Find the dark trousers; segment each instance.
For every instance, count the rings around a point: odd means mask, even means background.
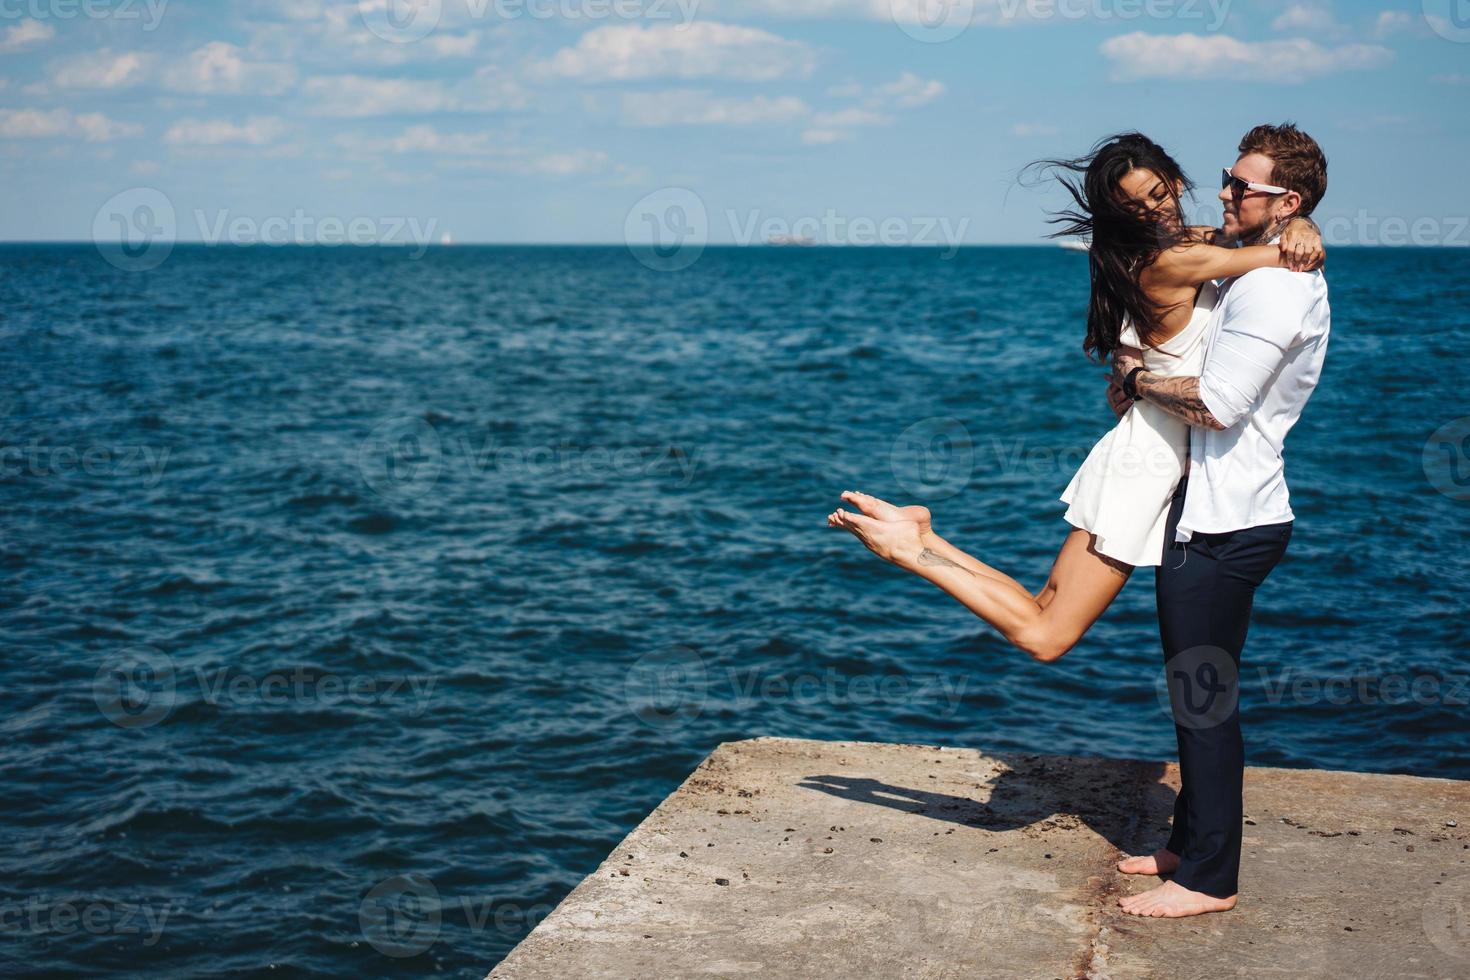
[[[1239,672],[1255,592],[1284,554],[1292,531],[1291,521],[1216,534],[1194,534],[1191,542],[1174,542],[1187,482],[1182,480],[1171,504],[1162,563],[1156,571],[1156,594],[1167,680],[1179,749],[1181,789],[1175,804],[1172,832],[1166,847],[1182,859],[1174,880],[1189,889],[1222,898],[1237,894],[1243,819],[1242,789],[1244,752],[1239,716]]]

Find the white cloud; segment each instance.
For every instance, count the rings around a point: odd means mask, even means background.
[[[28,19],[6,30],[0,40],[0,53],[13,53],[49,40],[55,36],[55,29],[43,21]]]
[[[530,165],[530,171],[555,176],[571,176],[597,172],[604,168],[608,159],[607,154],[600,151],[581,149],[573,151],[549,154],[534,159]]]
[[[1412,32],[1424,26],[1424,22],[1408,13],[1401,11],[1384,11],[1379,14],[1375,23],[1373,32],[1375,37],[1382,38],[1403,32]]]
[[[1012,126],[1010,131],[1012,136],[1020,138],[1045,137],[1055,135],[1059,132],[1058,128],[1044,123],[1022,122]]]
[[[1246,42],[1224,35],[1153,35],[1137,32],[1110,38],[1099,49],[1114,64],[1114,77],[1122,80],[1150,78],[1195,79],[1224,78],[1247,82],[1254,78],[1265,82],[1288,83],[1337,72],[1382,67],[1393,60],[1393,52],[1379,45],[1351,44],[1328,48],[1306,39],[1254,42]]]
[[[874,92],[879,99],[891,102],[901,108],[912,108],[928,104],[941,96],[946,90],[945,85],[937,80],[924,80],[912,72],[904,71],[896,81],[878,87]]]
[[[150,56],[136,52],[114,53],[108,48],[96,52],[76,56],[54,65],[51,72],[51,81],[60,88],[113,89],[129,87],[143,80],[151,64]]]
[[[802,142],[811,145],[828,145],[853,138],[851,133],[837,130],[825,129],[808,129],[802,133]]]
[[[165,86],[178,91],[209,94],[224,93],[244,93],[269,96],[281,94],[291,86],[296,76],[296,69],[288,64],[247,61],[239,47],[225,42],[211,42],[187,55],[182,61],[168,67],[163,74]]]
[[[441,6],[441,17],[430,34],[412,43],[391,43],[372,33],[367,26],[358,0],[277,0],[251,0],[253,17],[243,26],[251,38],[250,49],[258,54],[268,52],[270,59],[338,66],[345,59],[353,62],[386,66],[418,61],[468,57],[475,53],[485,32],[478,30],[450,31],[451,18],[463,19],[471,14],[466,3],[447,0]],[[478,0],[482,21],[495,18],[495,9],[488,0]]]
[[[1470,75],[1459,73],[1438,74],[1431,78],[1431,82],[1435,84],[1448,85],[1465,85],[1470,84]]]
[[[1304,31],[1331,32],[1337,30],[1339,26],[1328,6],[1321,3],[1294,3],[1288,5],[1283,12],[1272,21],[1271,28],[1277,31]]]
[[[857,107],[850,107],[842,110],[820,112],[812,117],[812,127],[819,129],[841,129],[865,126],[878,126],[892,124],[893,117],[867,108]]]
[[[305,80],[301,89],[311,103],[308,110],[315,115],[355,118],[389,115],[464,112],[485,112],[522,107],[526,101],[524,92],[516,82],[491,64],[476,71],[472,78],[452,85],[433,80],[371,77],[357,75],[315,76]]]
[[[580,149],[547,153],[532,152],[509,143],[492,132],[442,133],[430,125],[415,125],[392,137],[376,139],[356,134],[345,134],[337,138],[336,143],[353,154],[374,158],[375,163],[386,154],[410,155],[421,154],[440,158],[439,165],[456,170],[483,170],[524,175],[570,176],[600,172],[608,165],[608,155],[600,150]],[[327,175],[333,179],[346,179],[351,170]]]
[[[926,80],[911,71],[904,71],[893,81],[876,86],[864,97],[863,87],[852,82],[829,90],[828,95],[857,99],[856,105],[817,112],[801,139],[809,145],[825,145],[852,138],[854,129],[866,126],[885,126],[895,122],[894,110],[918,108],[934,101],[946,91],[945,85],[937,80]]]
[[[436,58],[470,57],[478,47],[481,36],[480,31],[467,31],[461,34],[446,34],[434,33],[420,43],[426,45],[428,52]]]
[[[226,144],[238,144],[262,146],[275,142],[284,132],[284,125],[280,119],[273,117],[252,117],[239,124],[226,120],[210,120],[184,119],[177,122],[165,133],[164,141],[172,145],[211,146]]]
[[[399,154],[424,153],[434,155],[467,156],[494,155],[507,152],[507,147],[493,142],[493,135],[488,132],[458,133],[441,133],[430,125],[415,125],[397,136],[384,139],[373,139],[354,134],[348,134],[338,137],[338,144],[352,151],[368,154],[394,153]]]
[[[739,126],[781,123],[804,117],[811,111],[809,106],[799,98],[789,96],[741,98],[725,98],[712,96],[708,91],[678,90],[669,92],[647,93],[625,93],[620,99],[620,117],[625,124],[642,127],[661,127],[681,125],[728,125]]]
[[[112,120],[99,113],[74,114],[64,108],[47,111],[25,109],[21,110],[0,110],[0,138],[17,139],[62,138],[79,138],[91,142],[103,142],[141,134],[141,126]]]
[[[705,5],[721,9],[727,4],[743,13],[759,13],[797,19],[856,19],[915,25],[933,26],[937,19],[946,15],[955,18],[955,24],[996,25],[1034,18],[1031,5],[1018,0],[973,0],[969,4],[953,0],[946,6],[939,0],[707,0]]]
[[[816,59],[806,44],[790,41],[759,29],[712,22],[698,22],[679,28],[667,25],[619,25],[598,27],[582,35],[575,47],[565,48],[533,67],[536,75],[590,82],[622,81],[666,77],[691,79],[716,77],[747,81],[766,81],[810,74]]]

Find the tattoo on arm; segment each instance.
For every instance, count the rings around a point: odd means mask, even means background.
[[[934,566],[951,567],[962,571],[974,578],[974,572],[926,547],[919,553],[918,560],[919,564],[925,566]]]
[[[1161,377],[1145,371],[1139,373],[1135,380],[1136,388],[1143,399],[1163,409],[1170,414],[1187,422],[1191,425],[1220,430],[1225,429],[1204,405],[1199,395],[1199,379],[1195,377]]]

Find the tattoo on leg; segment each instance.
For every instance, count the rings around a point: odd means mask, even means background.
[[[939,566],[956,568],[974,577],[974,572],[953,561],[942,556],[926,546],[919,554],[918,561],[920,565],[929,566]]]

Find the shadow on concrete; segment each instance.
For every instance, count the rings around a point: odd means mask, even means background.
[[[977,785],[973,798],[887,784],[871,778],[841,775],[813,775],[804,777],[798,786],[853,801],[888,807],[935,820],[996,831],[1019,829],[1052,821],[1059,825],[1082,822],[1124,854],[1150,853],[1166,841],[1176,793],[1159,781],[1166,769],[1165,763],[1061,757],[996,756],[1010,768],[988,783]]]

